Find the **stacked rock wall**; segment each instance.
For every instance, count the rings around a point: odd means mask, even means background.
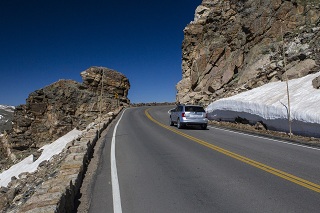
[[[319,71],[320,61],[320,0],[244,0],[240,1],[232,0],[203,0],[202,4],[197,7],[194,20],[184,30],[184,39],[182,47],[182,79],[177,85],[177,101],[183,103],[201,103],[205,105],[219,98],[231,96],[246,90],[254,88],[273,81],[285,80],[284,73],[286,69],[289,78],[295,78]]]

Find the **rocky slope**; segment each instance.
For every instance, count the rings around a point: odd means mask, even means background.
[[[197,7],[194,20],[184,30],[184,40],[182,46],[182,80],[176,85],[177,91],[177,101],[183,103],[198,103],[206,105],[213,101],[223,97],[228,97],[273,81],[286,80],[285,69],[289,79],[300,77],[320,70],[320,0],[243,0],[239,1],[233,0],[203,0],[202,4]]]
[[[19,158],[23,157],[25,152],[29,153],[33,149],[37,149],[42,146],[55,140],[75,128],[82,130],[90,123],[94,121],[98,117],[100,113],[104,114],[113,110],[120,105],[128,105],[130,102],[127,97],[130,86],[129,80],[122,74],[116,71],[107,68],[99,67],[92,67],[80,73],[84,83],[79,83],[72,80],[60,80],[46,87],[33,92],[28,97],[25,104],[16,107],[13,118],[13,128],[4,135],[0,147],[4,150],[5,156],[1,156],[2,160],[5,158],[15,161]]]

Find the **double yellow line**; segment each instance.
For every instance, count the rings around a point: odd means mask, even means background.
[[[149,113],[150,108],[146,110],[145,111],[145,115],[152,121],[162,127],[182,136],[191,140],[195,142],[211,149],[219,152],[233,158],[253,166],[260,169],[277,176],[292,182],[309,189],[314,191],[320,193],[320,185],[311,182],[290,174],[258,162],[235,153],[214,145],[207,142],[194,137],[177,130],[177,129],[170,127],[159,122],[152,117]]]

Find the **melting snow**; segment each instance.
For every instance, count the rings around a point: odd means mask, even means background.
[[[20,173],[27,172],[31,173],[35,171],[36,171],[40,163],[46,160],[50,160],[51,157],[57,154],[61,153],[64,148],[68,143],[77,138],[82,134],[82,131],[80,131],[75,129],[58,139],[52,143],[44,146],[41,149],[43,150],[41,156],[35,161],[33,161],[33,155],[31,155],[20,162],[14,165],[7,170],[1,173],[0,176],[0,187],[3,186],[7,186],[13,176],[18,177]]]
[[[234,121],[237,116],[247,119],[252,122],[262,121],[267,125],[269,129],[284,131],[288,132],[288,104],[286,82],[273,82],[231,97],[220,99],[210,104],[207,109],[209,119]],[[319,108],[320,100],[320,90],[313,88],[312,83],[313,79],[320,75],[320,72],[297,79],[289,80],[290,107],[291,111],[292,129],[293,133],[312,136],[320,136],[319,127],[320,129],[320,112]]]

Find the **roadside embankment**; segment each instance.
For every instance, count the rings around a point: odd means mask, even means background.
[[[102,116],[101,119],[96,119],[89,128],[83,131],[82,135],[76,139],[68,143],[61,153],[52,157],[49,161],[45,161],[39,165],[38,171],[31,173],[21,173],[18,178],[14,177],[7,187],[1,187],[0,194],[0,210],[4,213],[38,213],[43,212],[50,213],[58,213],[71,212],[74,208],[74,202],[83,180],[88,165],[93,154],[95,145],[101,133],[121,111],[123,108],[119,108],[115,111]]]

